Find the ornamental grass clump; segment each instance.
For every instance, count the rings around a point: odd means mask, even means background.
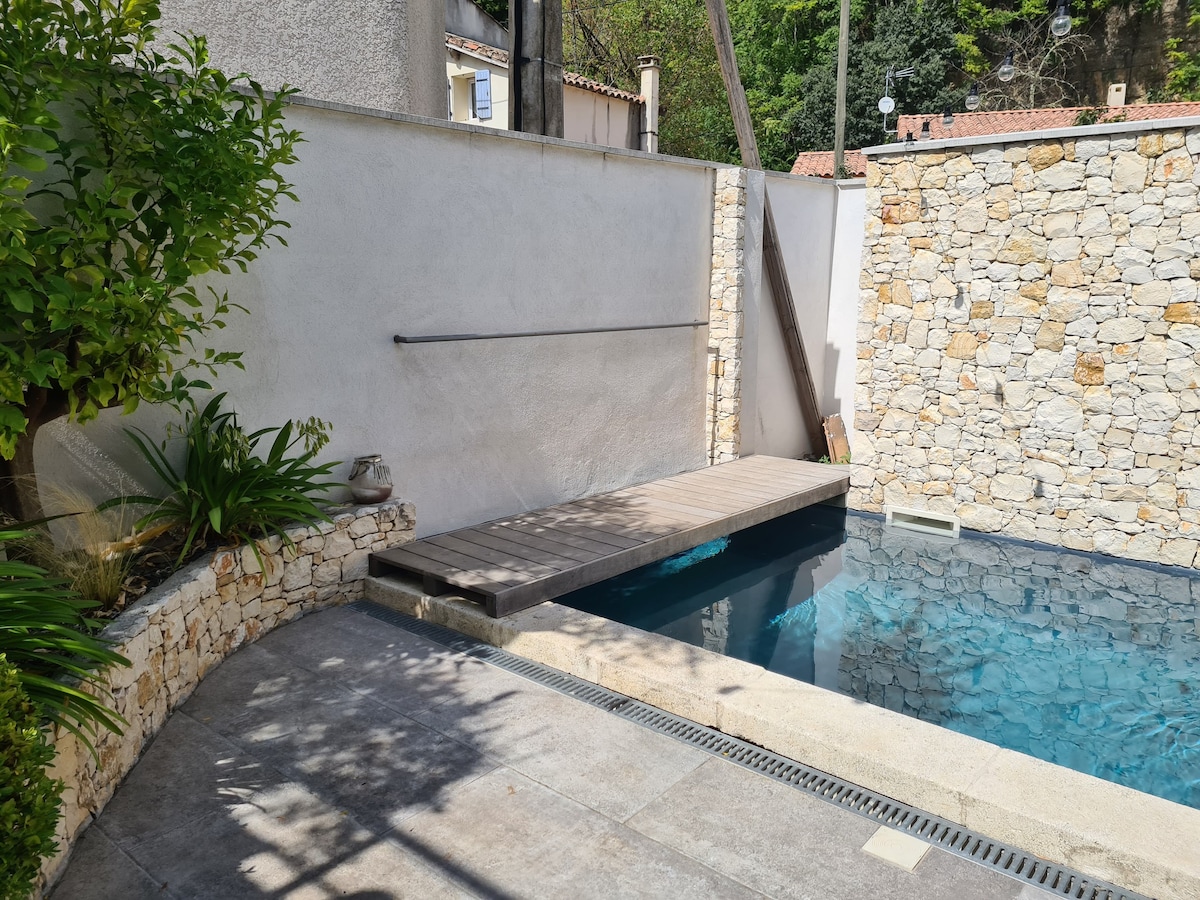
[[[38,709],[22,690],[17,669],[0,653],[0,900],[26,900],[31,894],[40,869],[41,860],[56,852],[55,830],[60,813],[59,799],[64,786],[62,782],[51,778],[46,774],[56,752],[45,740]]]
[[[303,423],[290,421],[281,427],[261,429],[249,434],[241,430],[234,412],[220,410],[226,394],[217,394],[198,414],[188,416],[182,431],[185,448],[182,468],[177,469],[168,453],[169,439],[155,445],[143,431],[126,431],[169,492],[165,498],[130,496],[106,502],[100,509],[119,503],[152,505],[153,509],[136,523],[139,530],[161,524],[183,529],[184,541],[177,563],[186,559],[193,546],[204,546],[212,537],[227,544],[249,543],[262,566],[256,540],[276,536],[291,547],[285,527],[292,524],[312,525],[332,520],[317,503],[317,498],[340,483],[324,480],[338,463],[313,464],[316,455],[328,441],[329,425],[314,417]],[[255,455],[261,441],[272,433],[275,437],[264,455]],[[291,455],[300,444],[304,452]]]
[[[0,559],[0,651],[17,670],[19,684],[46,723],[61,727],[74,734],[94,753],[93,740],[101,727],[119,734],[126,721],[106,705],[102,698],[108,695],[103,671],[113,665],[129,666],[129,661],[115,651],[96,633],[101,625],[85,614],[98,603],[84,600],[38,566],[18,560]],[[19,546],[28,539],[27,531],[0,531],[0,551],[9,545]]]

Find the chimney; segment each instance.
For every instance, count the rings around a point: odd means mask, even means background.
[[[1109,107],[1121,107],[1125,105],[1126,93],[1126,83],[1115,83],[1109,85],[1108,92],[1107,103]]]
[[[641,85],[640,92],[644,100],[644,107],[640,148],[650,153],[657,153],[659,140],[658,130],[660,61],[656,56],[640,56],[638,60],[641,77]]]

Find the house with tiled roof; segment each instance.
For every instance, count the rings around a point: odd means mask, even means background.
[[[830,178],[834,178],[834,151],[813,151],[799,153],[792,167],[791,174]],[[846,150],[842,161],[846,170],[845,178],[863,178],[866,173],[866,158],[859,150]]]
[[[631,149],[648,149],[645,138],[649,131],[647,101],[642,95],[609,86],[575,73],[563,72],[564,139],[587,143]],[[506,50],[448,32],[446,36],[448,95],[448,113],[451,121],[504,129],[508,128],[508,87],[509,55]],[[643,71],[643,84],[647,81],[647,74],[657,82],[657,63],[650,72]],[[652,96],[657,96],[657,88],[652,86],[647,91]]]
[[[899,115],[897,131],[901,140],[910,131],[915,139],[921,139],[924,123],[929,122],[929,140],[1033,132],[1107,122],[1140,121],[1200,116],[1200,102],[1180,102],[1174,103],[1140,104],[1103,107],[1076,107],[983,111],[955,113],[950,127],[943,124],[943,114]]]

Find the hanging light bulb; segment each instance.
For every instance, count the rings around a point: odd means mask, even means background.
[[[980,95],[978,82],[974,82],[971,86],[965,100],[964,105],[968,111],[975,111],[980,106]]]
[[[915,143],[912,132],[908,131],[905,138],[905,149],[912,149]]]
[[[1060,38],[1065,36],[1070,32],[1072,23],[1066,3],[1060,3],[1050,25],[1050,30],[1053,35]]]
[[[927,141],[931,139],[931,133],[930,120],[924,120],[920,133],[919,139],[922,141]]]
[[[943,127],[947,129],[952,129],[954,122],[954,115],[951,106],[946,105],[944,109],[942,121]]]
[[[1014,52],[1010,50],[1006,55],[1003,60],[997,71],[997,76],[1000,81],[1006,83],[1012,81],[1015,75],[1015,67],[1013,63],[1014,57]]]

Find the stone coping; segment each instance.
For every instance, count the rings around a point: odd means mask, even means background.
[[[859,151],[868,156],[902,155],[927,150],[972,147],[1033,142],[1060,139],[1072,139],[1119,134],[1129,134],[1155,131],[1189,129],[1200,124],[1200,116],[1098,123],[1091,125],[1044,129],[1035,131],[969,136],[922,141],[917,141],[910,147],[903,141],[863,148]]]
[[[49,774],[65,783],[56,838],[60,852],[42,865],[43,893],[63,873],[73,845],[90,821],[98,815],[174,709],[186,700],[207,673],[238,648],[307,613],[361,598],[370,553],[414,539],[415,515],[413,505],[398,499],[371,506],[328,509],[332,522],[288,528],[289,548],[277,536],[259,542],[259,557],[248,545],[221,550],[184,568],[118,615],[101,633],[131,663],[130,667],[115,667],[106,673],[111,696],[105,702],[128,722],[120,735],[102,730],[95,740],[95,756],[72,734],[61,729],[54,735],[55,758]]]
[[[432,597],[422,592],[416,581],[368,578],[366,598],[458,631],[751,742],[952,821],[1036,855],[1161,900],[1194,900],[1200,893],[1200,810],[1192,809],[770,672],[761,667],[549,602],[502,619],[490,619],[479,605],[452,595]]]

